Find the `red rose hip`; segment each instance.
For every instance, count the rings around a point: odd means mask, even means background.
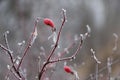
[[[74,74],[73,73],[73,72],[69,66],[64,66],[64,70],[68,73]]]
[[[54,23],[51,19],[47,18],[44,18],[44,24],[45,24],[51,27],[52,28],[56,27],[55,26]]]

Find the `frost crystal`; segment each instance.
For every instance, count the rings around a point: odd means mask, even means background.
[[[64,51],[68,54],[69,53],[68,48],[65,48]]]
[[[45,80],[49,80],[48,76],[47,78],[46,76]]]
[[[18,43],[18,46],[21,46],[26,43],[25,42],[23,39],[23,41]]]
[[[44,47],[42,46],[41,45],[40,50],[41,50],[40,55],[46,56]]]
[[[94,60],[99,64],[101,63],[97,58],[95,54],[95,52],[91,47],[91,51],[93,55]]]
[[[79,40],[78,39],[78,35],[75,35],[74,38],[75,41]]]
[[[63,7],[62,9],[66,14],[66,11]]]
[[[25,44],[25,40],[23,40],[22,43]]]
[[[37,32],[37,28],[36,26],[35,30],[32,35],[33,35],[31,41],[30,45],[31,47],[37,37],[38,33]]]
[[[52,38],[54,43],[56,43],[57,39],[57,35],[56,32],[53,32],[52,35],[51,34],[48,38],[48,41],[51,37]]]
[[[66,60],[64,63],[64,66],[68,65],[67,64]]]
[[[19,46],[23,45],[21,44],[23,43],[18,43]]]
[[[16,56],[18,57],[16,58],[20,60],[22,58],[20,56]]]
[[[80,34],[80,36],[82,39],[86,39],[85,38],[83,34]]]
[[[15,62],[18,66],[21,59],[20,55],[19,57],[18,55],[16,60],[15,61],[17,62]]]
[[[10,70],[11,66],[10,68],[10,65],[7,65],[8,70]]]
[[[51,34],[48,38],[48,40],[52,38],[54,44],[50,46],[53,47],[54,47],[55,42],[56,44],[57,38],[57,33],[55,32],[53,32],[52,35]],[[59,44],[57,47],[60,48]]]
[[[61,53],[59,52],[57,53],[58,57],[61,57]]]
[[[17,61],[16,59],[16,63],[18,66],[20,61],[18,59]]]
[[[62,9],[64,17],[66,18],[66,10],[64,9]],[[65,22],[67,22],[67,19],[65,19]]]
[[[38,79],[38,76],[35,76],[36,79]]]
[[[56,32],[53,32],[53,41],[55,44],[57,40],[57,36]]]
[[[87,30],[88,31],[86,32],[91,33],[91,29],[88,24],[87,26],[86,24]]]
[[[44,47],[42,46],[39,48],[43,51],[45,51]]]
[[[5,32],[8,34],[11,32],[7,31]]]
[[[118,44],[117,46],[118,39],[118,35],[115,33],[113,33],[114,38],[115,36],[115,41],[114,46],[112,50],[113,50],[113,52],[117,50]]]
[[[78,75],[77,71],[74,70],[74,74],[76,79],[74,80],[79,80],[80,79]]]

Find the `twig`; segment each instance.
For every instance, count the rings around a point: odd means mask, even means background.
[[[108,80],[110,80],[111,76],[111,74],[112,66],[111,68],[112,61],[110,57],[108,57],[107,60],[107,64],[108,76]]]
[[[53,59],[58,59],[62,57],[65,53],[68,53],[68,50],[72,48],[73,46],[77,44],[76,41],[72,42],[66,49],[67,50],[63,50],[65,51],[58,53],[61,54],[57,56]]]
[[[99,64],[97,62],[96,64],[96,71],[95,76],[95,80],[98,80],[99,75],[98,77],[99,66],[98,68]]]
[[[53,63],[62,61],[66,61],[70,60],[75,59],[75,58],[79,51],[82,47],[82,45],[84,41],[86,38],[87,37],[90,35],[90,28],[88,26],[87,29],[89,28],[89,30],[86,30],[88,31],[84,34],[85,35],[81,34],[78,40],[80,39],[80,41],[76,51],[75,50],[75,54],[74,52],[73,55],[69,57],[61,58],[60,60],[59,56],[56,60],[50,60],[49,63]],[[72,45],[67,48],[69,49],[77,42],[74,42],[71,44]],[[66,52],[65,50],[62,54],[66,53]],[[60,57],[61,57],[61,56],[60,55]]]
[[[19,80],[23,79],[21,78],[20,78],[18,74],[14,71],[13,72],[12,67],[9,69],[14,76]],[[8,78],[9,74],[7,75],[6,75],[5,79],[8,80]]]
[[[91,31],[91,27],[90,29],[89,25],[86,25],[87,29],[87,32],[84,34],[80,34],[80,38],[77,40],[81,39],[80,40],[79,44],[75,53],[73,53],[73,55],[69,57],[59,59],[59,58],[55,60],[51,60],[50,63],[52,63],[62,61],[70,60],[75,58],[79,51],[82,47],[82,45],[85,39],[90,36]],[[76,43],[74,41],[69,48],[68,46],[68,50],[69,49]],[[64,54],[66,52],[61,53]]]
[[[0,43],[0,47],[8,53],[10,57],[12,64],[14,64],[13,57],[11,56],[12,52],[12,51],[8,49],[4,46],[1,44]],[[17,70],[14,65],[12,66],[17,75],[21,78],[21,76],[19,72]]]
[[[4,50],[10,54],[12,53],[12,51],[8,49],[4,46],[1,44],[0,43],[0,47]]]
[[[63,26],[66,20],[66,12],[63,8],[62,10],[63,14],[63,20],[60,28],[58,33],[56,42],[48,57],[41,70],[38,75],[38,79],[41,80],[41,79],[46,67],[50,62],[50,60],[56,49],[57,48],[60,37]]]
[[[19,72],[17,70],[14,64],[14,59],[13,61],[14,58],[12,52],[13,51],[9,52],[11,51],[8,51],[7,52],[10,58],[12,65],[11,69],[13,66],[13,68],[17,75],[21,78],[21,76]],[[8,49],[11,50],[10,49],[7,38],[7,34],[9,34],[9,31],[7,31],[4,33],[5,43],[7,47],[7,49]]]
[[[24,58],[26,55],[28,51],[31,47],[35,40],[37,36],[37,24],[39,20],[39,19],[38,17],[36,21],[35,19],[35,23],[34,26],[33,31],[29,39],[28,38],[28,43],[23,53],[23,55],[21,59],[19,64],[18,65],[17,69],[18,71],[22,63]]]
[[[107,70],[107,66],[102,67],[104,68],[99,69],[98,74],[102,73],[104,70]],[[120,62],[120,59],[118,59],[114,60],[111,64],[111,66],[119,62]],[[95,79],[94,74],[95,73],[90,74],[93,75],[93,79]],[[90,78],[90,77],[89,75],[87,79],[84,80],[89,80]]]
[[[115,33],[113,33],[113,35],[115,38],[114,45],[113,50],[112,48],[113,53],[117,50],[118,44],[117,45],[118,41],[118,35]]]
[[[10,49],[7,38],[7,34],[9,34],[9,31],[7,31],[4,33],[5,43],[6,45],[9,50],[10,50]],[[12,54],[11,55],[13,58]]]
[[[95,60],[97,64],[100,64],[101,63],[98,59],[95,54],[95,52],[91,47],[91,51],[93,59]]]
[[[83,42],[86,38],[87,37],[90,35],[90,28],[87,24],[87,32],[83,35],[82,33],[80,36],[80,41],[76,51],[75,50],[75,54],[74,52],[73,55],[69,57],[61,58],[62,59],[59,58],[55,60],[50,60],[48,63],[49,65],[49,63],[53,63],[62,61],[66,61],[70,60],[75,59],[75,58],[79,51],[82,47]],[[71,46],[68,48],[71,48],[75,43],[74,41],[72,45],[71,43]],[[61,53],[64,54],[66,52]],[[47,62],[46,64],[44,65],[47,65]],[[88,28],[89,28],[89,29],[88,30]],[[40,80],[40,79],[39,78],[39,80]]]
[[[96,70],[95,75],[95,80],[98,80],[98,76],[99,78],[98,74],[99,68],[99,64],[101,63],[98,59],[95,54],[95,52],[91,47],[91,50],[92,56],[96,63],[96,68],[95,72]]]
[[[13,67],[16,61],[16,58],[14,62],[11,66],[7,65],[7,66],[9,70],[7,73],[8,73],[5,78],[7,80],[9,76],[9,71],[11,71],[15,77],[19,79],[18,77],[20,76],[16,76],[16,75],[13,71],[12,69],[15,69]]]
[[[59,59],[59,58],[56,60],[51,60],[50,63],[53,63],[63,61],[74,59],[79,51],[82,47],[83,41],[82,36],[81,39],[77,48],[76,52],[75,53],[74,52],[72,56],[64,58]]]
[[[66,20],[66,11],[63,9],[62,8],[63,14],[63,21],[60,28],[57,38],[56,42],[54,46],[54,47],[50,53],[50,55],[48,57],[47,61],[49,61],[55,50],[57,48],[60,37],[63,26]]]

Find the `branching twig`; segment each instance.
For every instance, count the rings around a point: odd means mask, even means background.
[[[4,46],[1,44],[0,43],[0,47],[7,52],[10,57],[12,64],[14,64],[13,57],[11,55],[13,52],[12,51],[8,49]],[[19,77],[20,79],[21,77],[20,73],[19,73],[14,65],[12,66],[14,70]],[[16,78],[16,75],[15,76]]]
[[[56,49],[57,49],[59,42],[62,30],[64,25],[66,21],[66,10],[62,9],[63,18],[62,23],[59,30],[55,40],[55,43],[52,49],[51,49],[49,54],[47,58],[46,57],[46,61],[43,65],[41,69],[39,67],[38,78],[40,80],[41,80],[42,76],[44,73],[48,68],[47,69],[48,65],[49,64],[54,63],[62,61],[66,61],[75,59],[76,56],[82,47],[84,41],[90,34],[91,30],[89,26],[87,24],[87,32],[85,34],[81,34],[78,40],[77,41],[75,41],[67,48],[66,48],[67,50],[64,50],[65,51],[61,53],[61,56],[56,57],[53,59],[52,60],[53,54],[54,54]],[[11,71],[14,75],[14,76],[20,80],[25,80],[24,75],[22,75],[20,70],[21,68],[21,66],[25,57],[27,54],[29,49],[30,49],[34,42],[37,36],[37,24],[39,20],[37,17],[37,21],[36,19],[33,30],[31,36],[30,34],[30,38],[29,38],[26,46],[24,52],[23,50],[23,54],[19,61],[19,63],[17,63],[17,67],[15,66],[17,58],[15,61],[13,56],[12,53],[13,53],[10,49],[7,38],[7,34],[6,32],[4,36],[5,38],[5,43],[7,47],[6,47],[1,44],[0,45],[1,48],[7,52],[10,58],[12,64],[13,65],[9,66],[9,71]],[[68,52],[66,51],[69,49],[73,47],[79,39],[80,40],[78,46],[75,52],[69,57],[61,58],[62,55]],[[78,77],[77,73],[76,76],[77,77]]]
[[[102,67],[104,68],[99,69],[98,74],[102,73],[103,71],[107,70],[107,66]],[[114,60],[111,64],[111,66],[115,64],[120,62],[120,59],[118,59]],[[93,79],[95,79],[94,73],[90,74],[93,75]],[[87,76],[89,77],[85,80],[89,80],[90,78],[90,76]]]
[[[65,51],[58,53],[61,54],[57,56],[56,55],[54,59],[58,59],[62,57],[64,54],[69,52],[69,48],[70,49],[75,45],[76,45],[78,40],[81,40],[79,39],[78,38],[76,42],[76,40],[71,43],[68,47],[63,50]]]
[[[89,25],[86,25],[87,29],[87,32],[83,35],[84,34],[80,34],[80,38],[77,39],[80,40],[79,44],[75,53],[73,53],[73,55],[69,57],[59,59],[59,57],[55,60],[51,60],[50,63],[58,62],[63,61],[74,59],[79,51],[82,47],[82,45],[84,41],[86,38],[86,37],[90,36],[91,31],[91,27],[90,29]],[[77,42],[74,42],[71,44],[72,45],[67,48],[69,49]],[[67,53],[65,51],[61,54],[64,55],[62,54]]]
[[[86,39],[86,37],[88,37],[90,35],[90,31],[91,31],[89,26],[87,25],[87,32],[84,35],[82,34],[80,35],[80,41],[76,51],[75,51],[75,53],[73,53],[73,55],[69,57],[65,57],[65,58],[59,58],[58,56],[57,59],[54,60],[50,60],[50,59],[52,55],[50,54],[50,56],[48,58],[49,58],[48,61],[43,65],[43,67],[42,66],[41,73],[39,74],[39,80],[41,79],[41,77],[44,71],[45,71],[45,68],[46,68],[47,64],[51,63],[60,62],[60,61],[68,61],[69,60],[75,59],[75,58],[79,51],[82,48],[83,41]],[[72,47],[76,43],[74,42],[71,45],[70,47],[68,47],[68,49]],[[62,54],[66,53],[66,51],[63,52]],[[57,43],[57,41],[60,39],[57,39],[56,43]],[[53,49],[55,48],[56,49],[57,46],[56,46]],[[58,34],[58,37],[59,37],[59,34]],[[65,21],[64,19],[63,21]],[[64,18],[65,19],[65,18]],[[54,52],[54,51],[53,51]],[[52,54],[53,54],[53,53]],[[60,57],[61,57],[61,56]]]
[[[0,47],[4,50],[10,54],[14,53],[12,51],[8,49],[4,46],[1,44],[0,43]]]
[[[41,80],[42,75],[44,72],[46,67],[50,62],[50,60],[56,49],[57,48],[60,37],[63,26],[66,20],[66,12],[63,8],[62,10],[63,14],[63,20],[60,28],[58,33],[56,42],[48,57],[41,70],[38,75],[39,80]]]
[[[108,69],[108,76],[110,80],[110,75],[111,77],[110,73],[111,75],[111,69],[112,65],[116,64],[116,63],[120,62],[120,59],[118,59],[114,60],[111,64],[111,61],[109,59],[107,64],[107,65],[102,68],[98,71],[98,74],[103,72],[103,71]],[[113,53],[117,50],[118,44],[117,46],[118,38],[119,38],[117,34],[115,33],[113,33],[113,35],[115,38],[115,43],[113,49],[112,48]],[[90,75],[89,77],[85,80],[89,80],[90,79]],[[92,74],[93,76],[94,74],[95,73]],[[94,75],[93,77],[95,79]],[[112,58],[108,58],[110,59]]]
[[[10,51],[7,51],[8,54],[10,58],[12,65],[11,69],[12,68],[13,68],[15,72],[18,76],[20,79],[21,77],[21,76],[19,72],[19,70],[18,72],[14,64],[14,58],[11,50],[10,49],[7,38],[7,34],[9,34],[9,31],[7,31],[4,33],[5,43],[6,45],[8,50]],[[5,48],[5,47],[4,46],[4,48]],[[10,69],[10,71],[11,71],[11,70]],[[15,74],[15,76],[16,76],[16,75]]]
[[[50,53],[50,55],[48,57],[47,61],[49,61],[55,50],[57,48],[60,37],[63,26],[66,20],[66,10],[62,9],[63,13],[63,20],[58,34],[56,42],[54,46],[54,47]]]
[[[77,54],[81,48],[83,43],[83,38],[81,36],[81,39],[77,48],[76,52],[75,53],[74,52],[72,56],[64,58],[59,59],[59,58],[55,60],[51,60],[50,63],[54,63],[57,62],[70,60],[75,58]]]
[[[95,80],[98,80],[98,77],[99,65],[101,63],[98,59],[95,54],[95,52],[91,47],[91,50],[92,56],[96,63],[96,68],[95,72],[96,70],[95,75]]]

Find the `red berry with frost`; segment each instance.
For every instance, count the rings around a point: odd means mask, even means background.
[[[56,27],[55,26],[54,23],[51,19],[47,18],[44,18],[44,24],[45,24],[51,27],[52,28]]]
[[[64,66],[64,70],[68,73],[74,74],[73,73],[72,69],[68,66]]]

